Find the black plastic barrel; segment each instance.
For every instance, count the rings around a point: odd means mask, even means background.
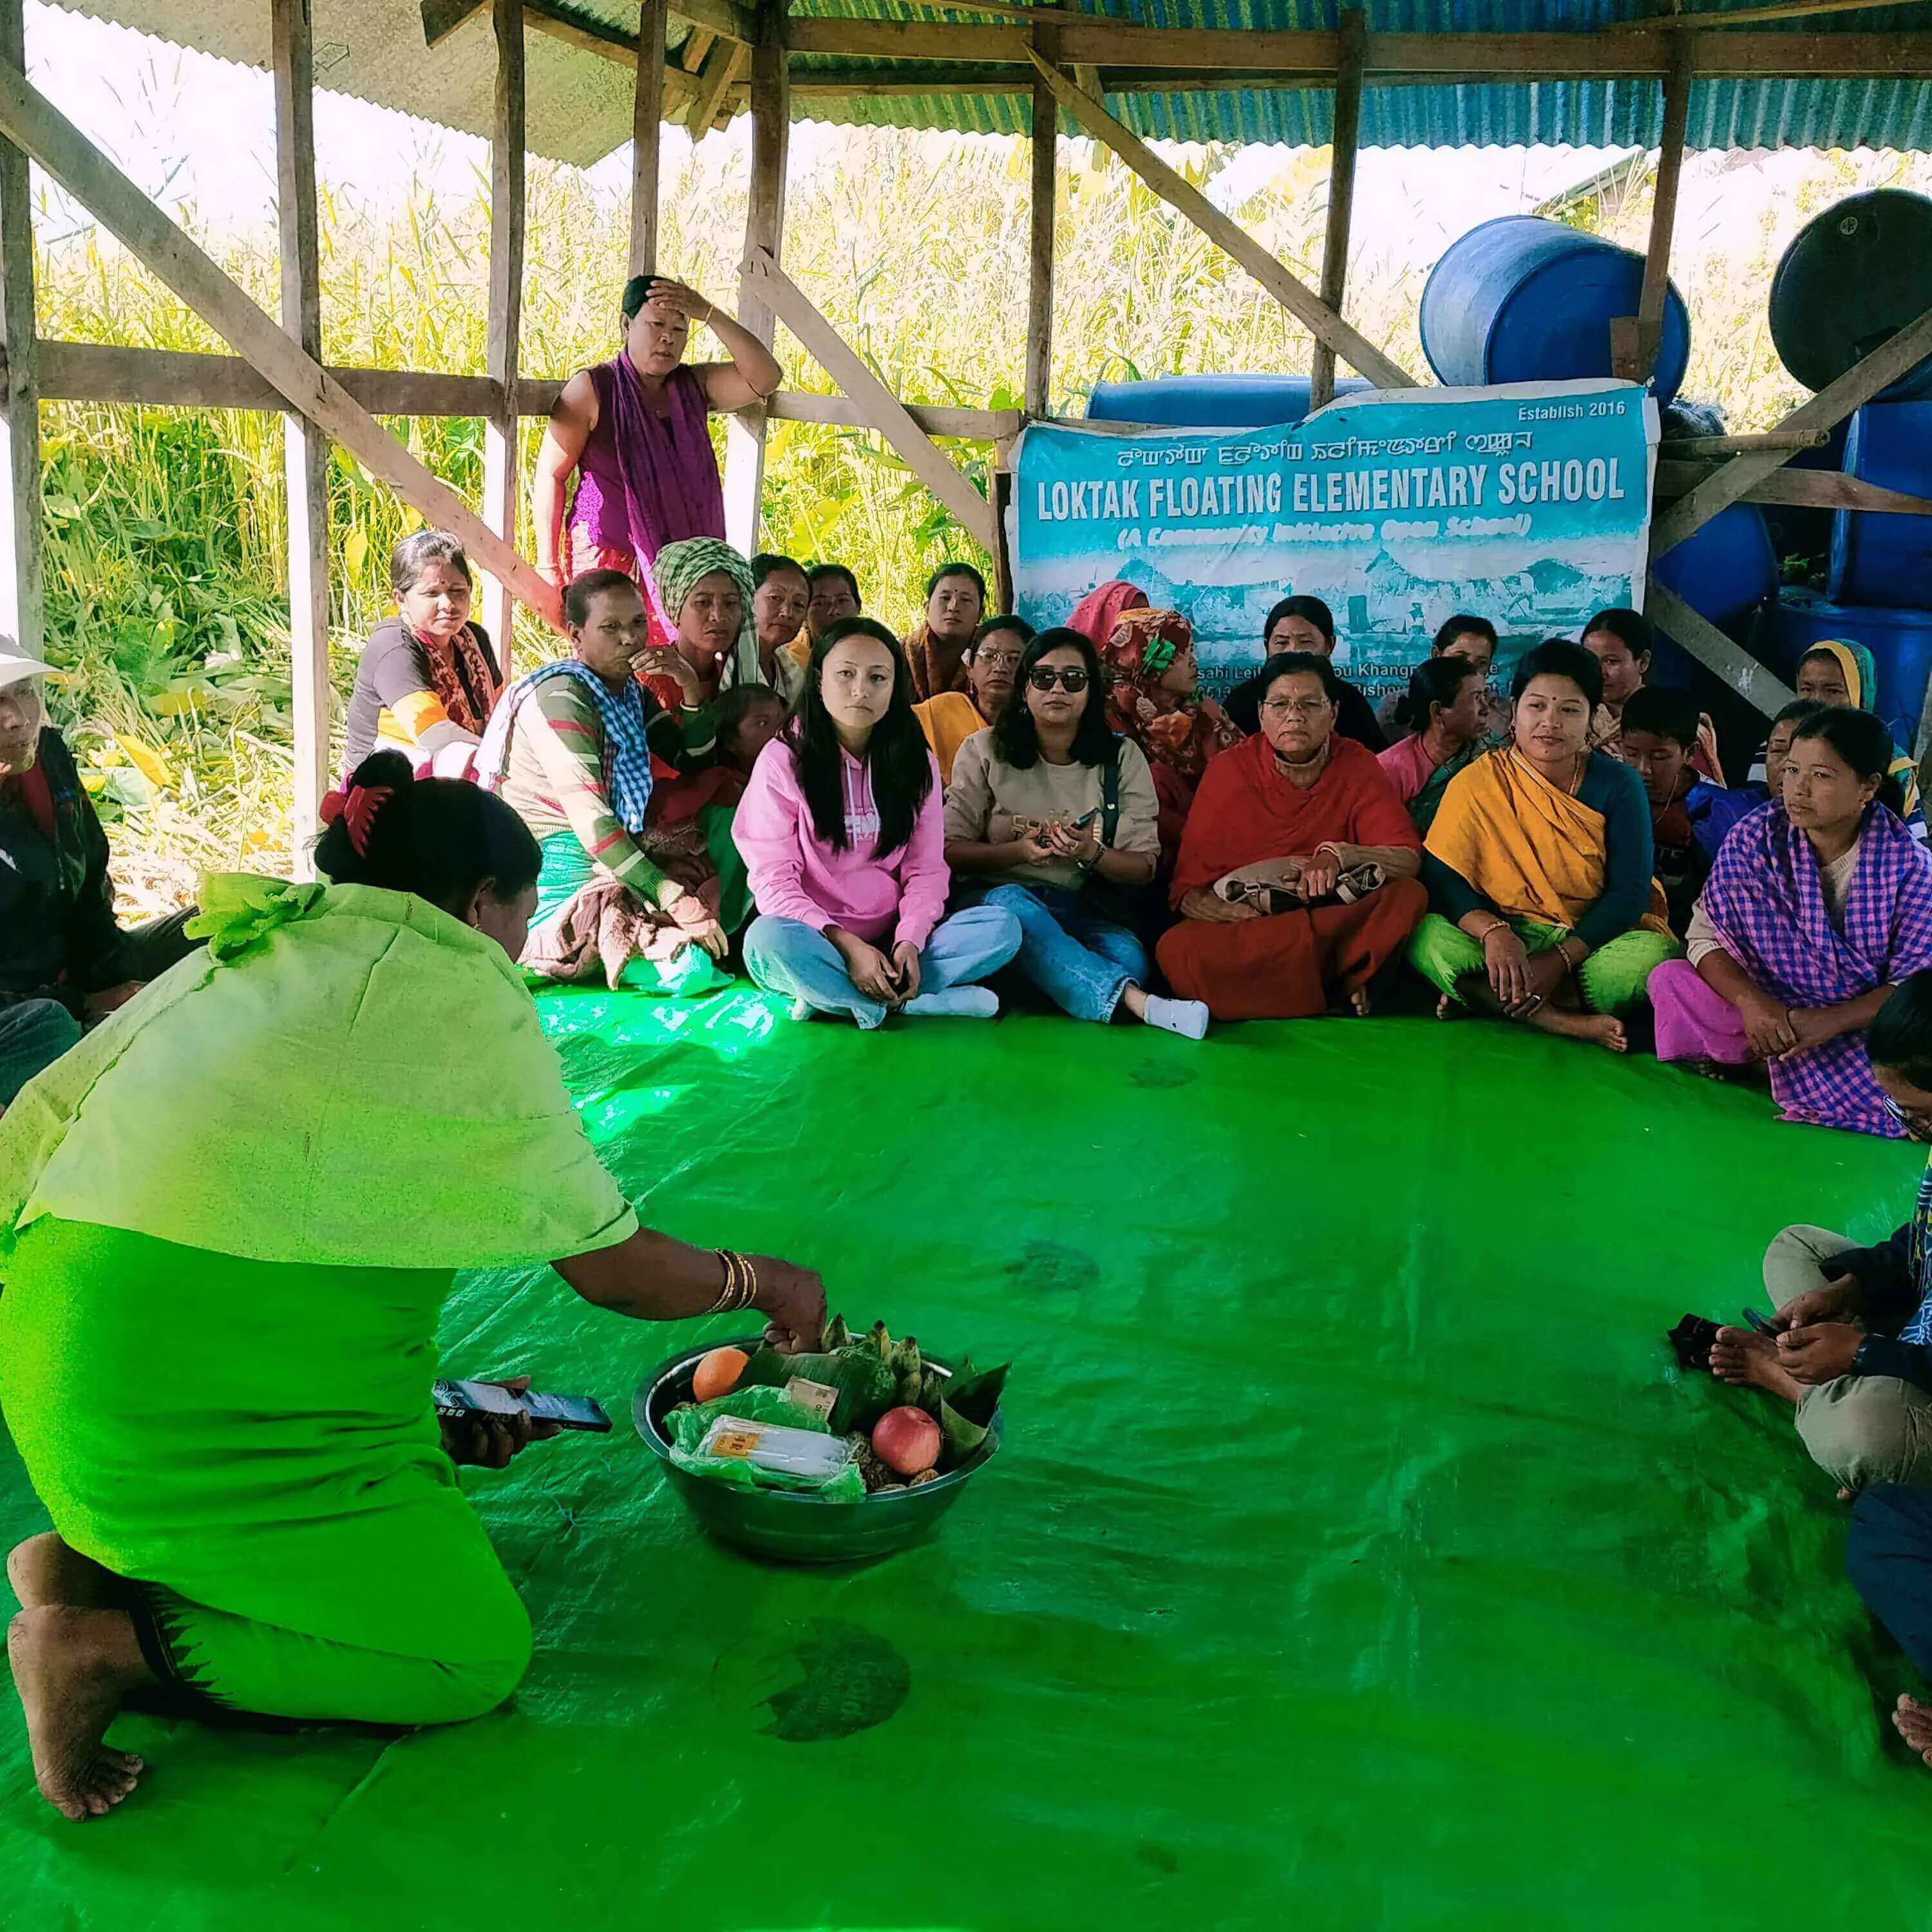
[[[1461,386],[1612,376],[1610,323],[1636,314],[1644,272],[1642,256],[1559,222],[1533,216],[1510,216],[1484,222],[1454,242],[1432,270],[1420,301],[1420,334],[1430,366],[1444,384]],[[1690,345],[1688,311],[1674,286],[1669,290],[1654,388],[1660,402],[1673,398],[1684,378]]]
[[[1774,345],[1786,368],[1798,381],[1814,391],[1822,389],[1932,305],[1932,199],[1888,188],[1849,196],[1814,218],[1795,238],[1778,265],[1768,297],[1768,325]],[[1932,397],[1932,356],[1880,393],[1886,401]]]

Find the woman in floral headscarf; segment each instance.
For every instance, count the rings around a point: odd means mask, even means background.
[[[1126,610],[1117,616],[1102,648],[1102,659],[1113,677],[1107,706],[1109,724],[1142,750],[1153,772],[1159,803],[1162,875],[1171,870],[1200,776],[1214,757],[1240,742],[1240,734],[1214,700],[1199,696],[1191,623],[1178,612],[1142,608]]]

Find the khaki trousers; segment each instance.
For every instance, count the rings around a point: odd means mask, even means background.
[[[1796,1407],[1797,1430],[1815,1462],[1843,1486],[1856,1490],[1890,1482],[1932,1487],[1932,1395],[1894,1377],[1848,1375],[1808,1389]],[[1798,1296],[1822,1285],[1837,1257],[1859,1246],[1844,1235],[1815,1226],[1787,1227],[1771,1242],[1764,1257],[1765,1286],[1773,1307],[1780,1308]]]

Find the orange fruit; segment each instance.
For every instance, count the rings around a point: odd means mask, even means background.
[[[712,1351],[701,1358],[693,1376],[692,1392],[694,1401],[702,1405],[728,1394],[736,1384],[750,1358],[744,1351],[733,1346],[724,1346]]]

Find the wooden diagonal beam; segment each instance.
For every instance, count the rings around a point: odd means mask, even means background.
[[[482,566],[534,609],[542,610],[550,591],[529,562],[497,536],[470,507],[353,400],[344,390],[29,82],[18,65],[0,62],[0,134],[24,151],[264,376],[292,407],[337,441],[374,475],[391,484],[428,523],[457,533]]]
[[[706,55],[701,71],[692,89],[686,122],[694,139],[699,139],[712,129],[728,95],[748,60],[748,50],[740,42],[720,38]]]
[[[1793,700],[1796,694],[1767,669],[1653,575],[1647,586],[1646,614],[1657,628],[1706,665],[1768,718]]]
[[[904,406],[764,250],[754,248],[746,257],[745,278],[802,344],[864,412],[869,426],[884,436],[917,476],[982,548],[992,554],[997,543],[994,518],[988,502],[920,428]]]
[[[1776,427],[1780,432],[1828,430],[1932,353],[1932,310],[1928,310],[1804,404],[1790,413]],[[1738,455],[1657,520],[1653,526],[1651,554],[1655,558],[1682,542],[1763,478],[1790,460],[1790,451],[1771,450]]]
[[[1027,46],[1028,57],[1047,82],[1059,104],[1089,134],[1112,151],[1155,192],[1228,254],[1320,340],[1378,388],[1406,388],[1416,386],[1408,372],[1337,316],[1306,284],[1166,164],[1096,100]]]

